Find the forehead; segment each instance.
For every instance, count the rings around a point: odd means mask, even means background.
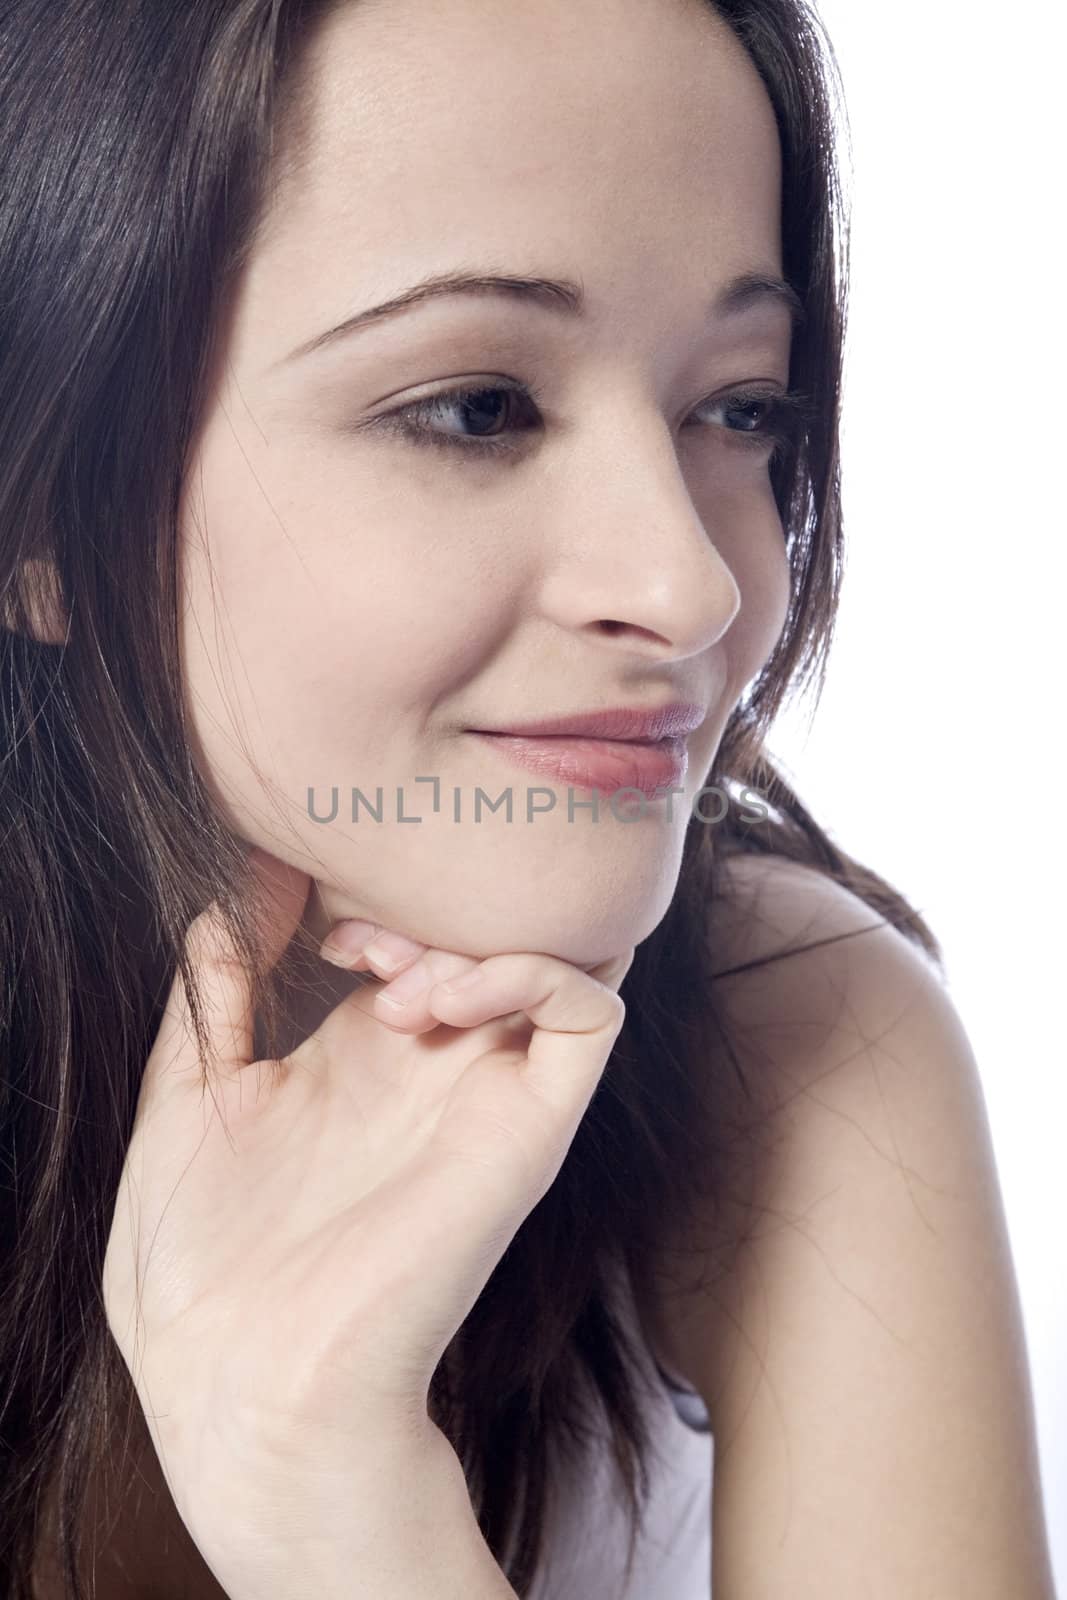
[[[676,262],[683,282],[707,286],[737,270],[780,261],[780,152],[773,110],[757,71],[736,38],[705,0],[527,0],[521,6],[486,0],[362,0],[332,8],[309,32],[291,86],[292,116],[280,134],[277,186],[250,257],[247,296],[276,295],[280,285],[300,286],[303,326],[338,314],[338,278],[362,298],[472,257],[574,263],[592,293],[646,295],[648,274]]]

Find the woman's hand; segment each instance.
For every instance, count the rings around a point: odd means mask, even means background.
[[[421,1490],[411,1475],[449,1472],[459,1463],[426,1413],[432,1371],[518,1228],[557,1175],[624,1019],[618,991],[634,950],[587,972],[546,954],[502,954],[480,962],[434,949],[411,953],[430,983],[408,1011],[387,1017],[380,990],[359,989],[335,1008],[313,1035],[279,1063],[253,1062],[250,984],[213,908],[192,923],[187,939],[209,1006],[211,1069],[203,1078],[183,984],[177,976],[144,1075],[105,1258],[103,1287],[108,1323],[132,1374],[175,1505],[210,1566],[231,1594],[266,1593],[282,1556],[300,1541],[353,1558],[390,1525],[390,1501]],[[277,961],[299,923],[310,883],[305,875],[256,850],[251,857],[265,890],[270,958]],[[452,994],[441,980],[455,972],[477,972],[477,982]]]

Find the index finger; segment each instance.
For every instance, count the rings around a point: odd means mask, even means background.
[[[211,1067],[224,1075],[252,1064],[254,1025],[251,976],[234,944],[218,904],[213,902],[188,927],[185,944],[194,972],[206,1027]],[[259,889],[255,910],[268,961],[273,966],[291,940],[304,909],[310,885],[309,875],[254,847],[248,858]],[[145,1076],[171,1075],[192,1076],[199,1084],[203,1076],[188,992],[179,967],[172,984]]]

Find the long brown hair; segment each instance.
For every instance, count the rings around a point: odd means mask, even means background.
[[[183,715],[177,629],[178,502],[185,464],[217,342],[220,304],[250,246],[263,205],[298,53],[323,0],[201,0],[172,12],[119,0],[23,0],[0,17],[0,609],[0,821],[3,878],[0,963],[0,1590],[25,1600],[45,1486],[58,1477],[64,1582],[82,1600],[73,1535],[108,1431],[137,1401],[106,1324],[100,1284],[105,1247],[143,1070],[175,970],[194,982],[183,942],[190,920],[218,900],[256,977],[258,1004],[274,1030],[274,978],[262,972],[249,926],[244,851],[219,818],[193,761]],[[736,803],[717,827],[690,822],[678,888],[666,917],[639,948],[623,989],[628,1017],[558,1179],[518,1232],[435,1373],[429,1405],[461,1456],[483,1532],[519,1594],[527,1594],[536,1568],[555,1454],[580,1438],[583,1400],[606,1420],[636,1533],[647,1482],[648,1431],[634,1380],[634,1345],[611,1294],[619,1270],[645,1295],[662,1245],[715,1189],[704,1084],[734,1081],[740,1068],[717,998],[707,919],[724,859],[740,850],[791,857],[846,885],[938,959],[935,938],[901,895],[834,845],[775,768],[764,740],[785,695],[822,686],[839,592],[842,551],[838,434],[849,237],[838,162],[840,103],[833,50],[805,0],[706,0],[748,49],[776,112],[783,155],[783,268],[805,303],[789,380],[814,402],[802,434],[771,468],[793,578],[789,616],[773,655],[730,720],[707,783],[759,789],[771,814],[750,824]],[[33,638],[34,583],[54,569],[69,627],[62,644]]]

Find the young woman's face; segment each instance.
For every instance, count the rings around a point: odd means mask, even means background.
[[[467,955],[532,948],[588,965],[646,937],[663,917],[675,888],[687,821],[733,706],[767,658],[785,622],[789,572],[765,452],[745,444],[753,413],[719,403],[741,386],[788,384],[791,331],[789,307],[770,296],[726,315],[711,305],[740,273],[781,274],[779,145],[772,108],[753,65],[704,0],[530,0],[522,6],[467,0],[436,6],[393,0],[340,7],[318,28],[309,50],[301,163],[283,176],[230,308],[223,360],[193,453],[183,495],[183,668],[200,764],[238,834],[313,875],[323,922],[361,916]],[[577,787],[569,817],[567,783],[527,772],[474,732],[603,708],[655,708],[696,701],[707,715],[688,739],[689,772],[674,799],[611,802]],[[434,275],[459,271],[581,280],[584,315],[547,295],[448,295],[324,341],[326,331]],[[387,413],[456,388],[490,391],[472,402],[437,406],[417,442],[388,427]],[[477,789],[494,801],[511,789],[512,821],[504,809],[474,811]],[[352,821],[352,788],[383,808]],[[509,451],[464,444],[496,437]]]

